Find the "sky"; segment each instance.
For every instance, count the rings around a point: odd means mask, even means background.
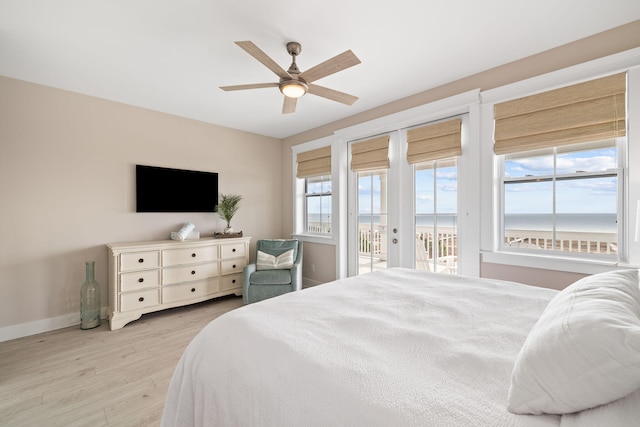
[[[613,177],[588,178],[560,180],[556,181],[556,213],[615,213],[617,209],[617,179]],[[513,183],[505,186],[505,213],[553,213],[553,183],[548,181],[542,182]],[[556,155],[556,177],[575,177],[576,172],[600,172],[617,169],[616,149],[611,147],[568,153],[560,153]],[[548,177],[553,175],[554,156],[551,154],[534,157],[506,159],[505,164],[505,176],[510,177]]]
[[[556,213],[615,213],[617,209],[617,179],[613,177],[588,178],[560,180],[556,181]],[[505,186],[505,214],[522,213],[553,213],[553,183],[546,182],[513,183]],[[557,153],[556,158],[557,177],[575,177],[576,172],[593,172],[615,170],[617,166],[617,154],[615,146],[568,153]],[[509,158],[505,162],[505,176],[510,177],[553,177],[554,154],[545,154],[537,156]],[[436,193],[438,213],[457,213],[457,172],[455,167],[438,168],[436,175],[437,185]],[[432,214],[434,210],[433,169],[426,169],[416,172],[416,213]],[[379,180],[375,175],[372,180],[368,178],[359,180],[359,213],[370,213],[372,205],[370,201],[373,193],[373,208],[376,213],[380,210]]]

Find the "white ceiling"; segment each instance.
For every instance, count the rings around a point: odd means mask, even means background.
[[[538,0],[529,2],[509,0],[460,0],[456,1],[402,0],[375,2],[368,0],[328,0],[311,3],[297,0],[0,0],[0,75],[15,78],[277,138],[291,136],[439,85],[640,19],[640,0]],[[299,99],[295,114],[281,115],[282,97],[277,88],[224,92],[218,86],[277,81],[277,76],[233,43],[242,40],[252,40],[286,70],[291,62],[285,46],[288,41],[299,41],[303,50],[297,61],[301,72],[350,48],[363,63],[315,82],[321,85],[355,95],[361,98],[351,107],[309,94]]]

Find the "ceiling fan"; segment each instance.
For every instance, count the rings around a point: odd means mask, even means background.
[[[296,107],[297,99],[307,93],[319,96],[351,106],[359,97],[311,83],[360,63],[360,61],[350,49],[315,66],[304,72],[300,72],[296,63],[296,56],[301,53],[301,45],[297,42],[290,42],[286,45],[288,53],[292,56],[292,63],[287,71],[282,68],[255,44],[250,41],[237,41],[236,44],[280,77],[279,82],[250,84],[220,87],[221,90],[229,91],[274,87],[278,87],[284,96],[282,114],[293,113]]]

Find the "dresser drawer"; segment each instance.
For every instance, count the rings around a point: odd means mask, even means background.
[[[214,261],[218,259],[218,246],[207,246],[207,247],[176,249],[167,250],[163,251],[163,266],[169,266],[187,264],[207,262],[210,261]]]
[[[245,258],[240,258],[236,259],[225,260],[221,261],[221,274],[223,275],[235,273],[242,273],[243,267],[247,264]]]
[[[246,254],[245,243],[239,243],[235,244],[221,244],[221,259],[226,259],[240,257],[244,257]]]
[[[121,311],[128,311],[158,305],[159,303],[159,295],[157,289],[148,290],[128,293],[124,293],[120,295],[121,301]]]
[[[230,290],[242,287],[243,278],[242,274],[232,274],[234,275],[223,276],[221,280],[221,285],[220,287],[222,291]]]
[[[216,278],[208,280],[182,284],[162,287],[162,296],[163,304],[171,303],[179,301],[183,301],[207,296],[219,292],[219,280]]]
[[[217,261],[213,263],[199,264],[195,265],[179,267],[165,268],[163,271],[163,285],[173,284],[191,281],[201,280],[217,276],[218,274],[218,266]]]
[[[124,253],[120,255],[120,271],[129,271],[147,269],[155,268],[159,267],[160,251],[149,251],[147,252]]]
[[[142,271],[126,273],[122,273],[120,277],[120,291],[124,292],[159,286],[160,281],[159,277],[160,275],[159,270],[149,270],[145,271]]]

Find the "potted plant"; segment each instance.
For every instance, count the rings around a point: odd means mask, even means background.
[[[233,194],[220,194],[220,200],[217,206],[217,212],[220,217],[225,220],[227,225],[223,232],[226,234],[233,233],[233,229],[230,224],[231,220],[238,210],[240,201],[242,200],[242,196]]]

